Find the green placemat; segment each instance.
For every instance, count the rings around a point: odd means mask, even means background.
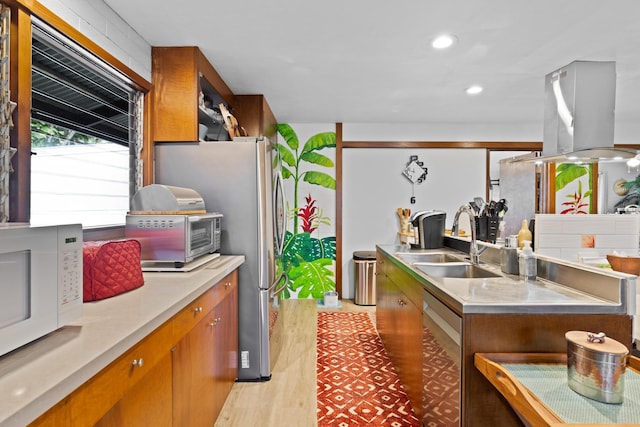
[[[640,423],[640,375],[629,369],[625,370],[624,398],[622,404],[607,404],[587,398],[571,390],[567,383],[567,365],[549,364],[512,364],[502,363],[503,367],[513,375],[560,418],[566,423],[578,423],[629,424]]]

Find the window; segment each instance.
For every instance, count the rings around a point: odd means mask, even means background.
[[[49,224],[79,222],[85,227],[123,225],[131,196],[138,187],[140,171],[139,153],[142,142],[139,127],[142,114],[140,96],[125,77],[91,54],[34,18],[32,48],[31,172],[31,224]]]

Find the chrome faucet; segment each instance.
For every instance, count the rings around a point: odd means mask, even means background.
[[[476,214],[473,208],[469,204],[465,204],[459,207],[454,217],[452,226],[451,235],[454,236],[458,236],[459,222],[459,218],[461,213],[463,212],[467,213],[470,222],[471,234],[471,240],[469,252],[470,257],[472,264],[479,264],[479,257],[481,252],[478,248],[476,236],[477,236],[476,223]]]

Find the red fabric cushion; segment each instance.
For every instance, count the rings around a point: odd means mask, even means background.
[[[144,284],[141,267],[141,244],[136,240],[121,240],[119,241],[88,241],[83,243],[83,301],[93,301],[108,298],[138,288]]]

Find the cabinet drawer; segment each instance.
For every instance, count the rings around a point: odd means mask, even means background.
[[[237,284],[237,271],[234,271],[221,280],[214,286],[212,300],[213,306],[217,305],[234,289]]]
[[[172,329],[170,323],[165,323],[97,374],[73,393],[69,402],[72,421],[73,426],[92,426],[139,381],[165,357],[169,354],[174,343],[172,339]]]
[[[175,316],[173,320],[174,335],[174,340],[179,340],[195,326],[208,313],[234,289],[237,283],[237,271],[234,271],[218,282],[203,294],[191,303]]]
[[[145,419],[152,419],[154,415],[164,422],[171,419],[171,414],[154,408],[171,408],[172,392],[172,348],[190,331],[199,323],[222,322],[221,334],[228,333],[236,340],[235,346],[230,352],[237,355],[237,298],[226,298],[237,291],[237,271],[233,271],[202,294],[173,317],[129,349],[60,402],[51,408],[30,425],[35,426],[94,426],[100,422],[104,425],[124,425],[123,423],[112,421],[131,417],[140,410]],[[224,308],[229,304],[235,309],[235,328],[226,325],[229,320]],[[229,356],[223,356],[220,360],[230,360]],[[153,393],[152,399],[143,392]],[[153,422],[149,425],[163,425],[158,422]],[[237,375],[233,373],[231,384]],[[142,425],[133,421],[131,425]]]
[[[422,307],[423,293],[424,288],[419,282],[401,269],[387,262],[386,269],[388,276],[412,302],[417,307]]]

